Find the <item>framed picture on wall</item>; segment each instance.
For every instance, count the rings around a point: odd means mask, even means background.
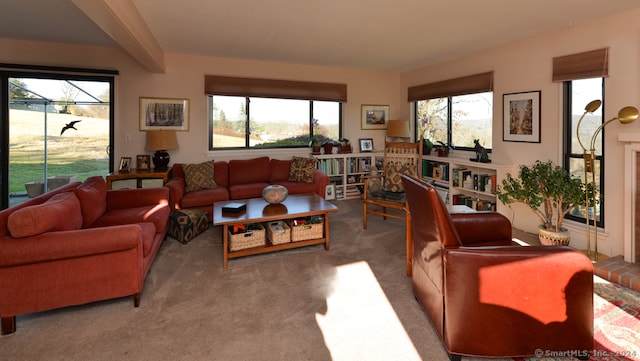
[[[386,105],[361,105],[361,129],[387,129],[387,123],[389,118],[390,106]]]
[[[158,130],[164,130],[189,131],[189,99],[153,98],[140,97],[139,119],[140,125],[139,127],[141,131]]]
[[[512,93],[503,95],[503,119],[504,123],[503,130],[503,141],[540,143],[540,113],[541,91],[531,91],[529,92]]]

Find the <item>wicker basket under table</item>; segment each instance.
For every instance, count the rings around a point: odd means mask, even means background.
[[[269,240],[272,245],[277,245],[291,242],[291,229],[287,223],[283,221],[276,221],[272,222],[263,223],[266,230],[267,239]],[[283,229],[281,231],[272,229],[271,224],[276,224],[280,225]]]
[[[229,231],[229,247],[230,251],[236,251],[265,245],[265,230],[261,223],[255,223],[258,229],[249,231],[242,233],[233,234]]]
[[[322,238],[324,230],[324,222],[319,223],[308,224],[298,225],[294,225],[291,223],[288,224],[291,228],[291,241],[293,242]]]

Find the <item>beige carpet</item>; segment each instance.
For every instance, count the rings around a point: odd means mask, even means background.
[[[132,298],[118,299],[17,317],[17,333],[0,338],[0,354],[3,360],[309,360],[447,360],[446,352],[414,297],[404,266],[404,226],[402,221],[372,217],[367,231],[362,230],[362,206],[359,200],[335,201],[340,210],[331,214],[331,250],[318,246],[230,260],[228,269],[223,271],[221,229],[213,227],[185,246],[170,237],[164,243],[147,278],[139,308],[134,308]]]

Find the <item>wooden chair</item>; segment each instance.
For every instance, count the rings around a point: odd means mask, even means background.
[[[374,175],[367,177],[364,182],[363,203],[363,228],[367,229],[368,214],[373,214],[382,216],[386,221],[387,217],[398,219],[405,219],[407,224],[410,220],[405,205],[405,197],[402,183],[401,174],[405,174],[420,177],[422,176],[422,141],[416,143],[404,142],[385,142],[382,174]]]

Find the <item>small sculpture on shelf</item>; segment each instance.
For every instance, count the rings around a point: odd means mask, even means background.
[[[476,154],[476,158],[471,158],[470,160],[478,162],[486,163],[490,163],[491,161],[488,156],[488,153],[485,147],[484,147],[480,144],[479,139],[474,139],[474,145],[475,143],[474,149]]]

